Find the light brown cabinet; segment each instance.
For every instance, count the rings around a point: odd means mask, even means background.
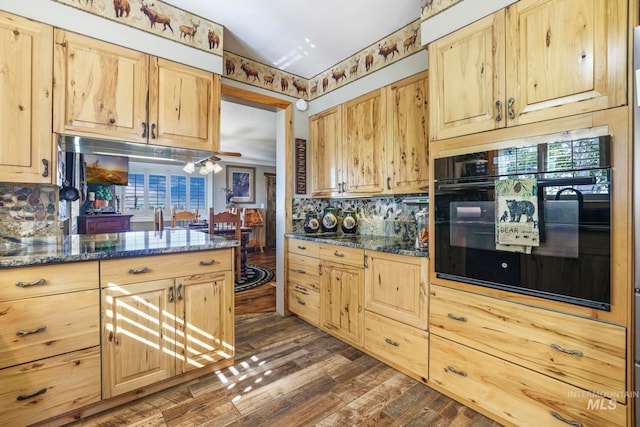
[[[103,397],[108,398],[138,389],[189,371],[234,358],[234,339],[232,249],[184,254],[177,254],[103,261],[101,266],[102,300],[102,341]]]
[[[428,191],[428,101],[427,97],[428,85],[427,71],[382,88],[310,117],[311,197],[339,197],[424,192]]]
[[[0,418],[8,425],[29,425],[99,401],[101,397],[99,382],[95,380],[100,376],[98,262],[83,262],[70,264],[4,269],[0,278],[0,324],[0,382],[3,386],[0,392]],[[65,310],[52,310],[51,307],[63,307]]]
[[[430,384],[441,389],[445,389],[459,401],[471,407],[489,412],[493,418],[505,425],[524,426],[551,426],[564,427],[568,425],[579,426],[626,426],[626,407],[608,399],[585,391],[579,388],[524,368],[504,360],[437,336],[433,332],[430,338]]]
[[[319,247],[318,243],[292,239],[288,241],[287,272],[288,306],[290,311],[295,314],[304,319],[315,326],[319,326],[320,297],[319,296]]]
[[[320,244],[320,276],[319,280],[320,292],[320,327],[326,330],[337,337],[359,348],[363,348],[364,340],[364,250],[334,245]]]
[[[625,0],[522,0],[507,8],[477,21],[429,45],[430,91],[431,106],[430,113],[431,140],[438,140],[510,126],[519,125],[600,110],[626,104],[626,46],[627,8]]]
[[[52,95],[53,27],[0,11],[0,81],[0,168],[0,182],[9,182],[51,184],[55,183],[56,153],[53,147],[50,125],[52,118]]]
[[[220,78],[215,74],[72,33],[55,29],[54,75],[54,106],[53,119],[55,132],[125,141],[209,151],[217,151],[219,146],[219,122]]]

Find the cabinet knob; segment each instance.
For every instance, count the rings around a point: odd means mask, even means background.
[[[116,119],[112,117],[112,118],[109,119],[109,123],[112,125],[114,125],[116,123]]]

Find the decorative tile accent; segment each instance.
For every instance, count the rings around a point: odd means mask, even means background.
[[[461,2],[463,0],[421,0],[421,22],[443,11],[456,4]]]
[[[49,185],[0,183],[0,236],[17,237],[41,237],[62,235],[61,223],[58,219],[58,208],[59,204],[58,187]]]
[[[179,43],[217,55],[222,57],[223,47],[223,26],[158,0],[142,2],[135,0],[53,0],[58,2],[113,21],[172,40]]]

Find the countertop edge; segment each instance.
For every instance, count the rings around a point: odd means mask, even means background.
[[[429,252],[415,249],[413,241],[408,242],[399,238],[383,236],[378,236],[358,235],[346,239],[335,236],[327,236],[306,234],[286,233],[284,237],[295,239],[318,242],[336,245],[363,249],[408,256],[429,258]]]

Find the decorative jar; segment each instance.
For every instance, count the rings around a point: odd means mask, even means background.
[[[342,231],[345,233],[355,233],[358,225],[356,213],[354,210],[343,210],[343,217],[341,225]]]
[[[320,222],[319,222],[317,213],[313,212],[307,212],[305,217],[304,228],[305,232],[308,233],[317,233],[320,228]]]
[[[323,232],[336,232],[338,227],[337,209],[332,207],[324,208],[323,215],[321,224]]]

